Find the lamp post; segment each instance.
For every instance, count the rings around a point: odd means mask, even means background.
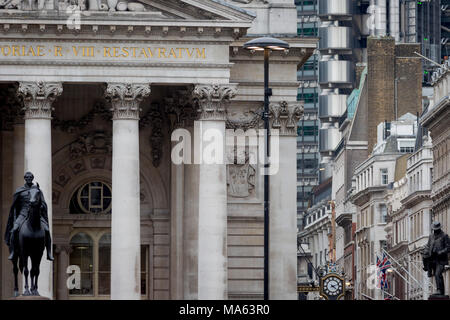
[[[285,51],[289,49],[289,45],[287,42],[277,39],[269,37],[256,38],[245,43],[243,47],[248,50],[255,51],[264,51],[264,109],[262,117],[264,121],[265,138],[264,181],[264,300],[269,300],[269,235],[268,237],[269,229],[269,165],[268,160],[270,155],[269,132],[269,98],[272,94],[272,91],[269,87],[269,55],[271,50],[280,51]]]

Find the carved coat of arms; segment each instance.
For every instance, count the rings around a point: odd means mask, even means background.
[[[241,164],[238,164],[237,161],[233,161],[234,163],[227,165],[227,191],[228,195],[232,197],[243,198],[250,196],[255,187],[255,175],[256,171],[254,167],[249,163],[249,157],[247,152],[245,152],[245,163]],[[233,156],[234,159],[234,153]]]

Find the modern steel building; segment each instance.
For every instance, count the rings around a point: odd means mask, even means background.
[[[441,56],[443,60],[448,58],[450,55],[450,0],[441,0]]]
[[[377,0],[365,1],[337,0],[319,0],[318,13],[321,22],[319,29],[319,50],[321,54],[319,65],[319,83],[321,91],[319,98],[319,117],[321,122],[319,144],[321,156],[321,181],[331,176],[330,165],[333,159],[333,152],[341,141],[338,125],[338,119],[346,112],[346,101],[351,91],[356,85],[355,64],[359,62],[367,62],[367,37],[383,37],[390,36],[394,38],[396,43],[421,43],[420,53],[434,61],[440,61],[441,52],[440,20],[441,22],[440,1],[436,0],[424,1]],[[424,83],[429,82],[432,71],[436,68],[434,64],[424,59],[423,63]]]
[[[308,37],[319,36],[319,53],[313,55],[298,73],[298,78],[302,85],[299,91],[299,100],[305,100],[305,115],[300,124],[299,128],[297,154],[298,159],[297,172],[297,211],[299,215],[299,227],[302,223],[301,215],[309,207],[313,187],[319,184],[332,176],[331,164],[334,158],[334,151],[341,142],[342,137],[339,131],[339,120],[346,111],[347,100],[353,89],[357,86],[356,63],[367,62],[367,37],[392,36],[397,43],[421,43],[420,53],[434,61],[441,61],[441,48],[447,48],[445,35],[450,29],[446,25],[448,8],[445,0],[440,8],[440,0],[423,1],[377,0],[356,1],[352,0],[296,0],[298,19],[298,35]],[[436,68],[435,64],[423,59],[423,80],[425,84],[430,82],[432,73]],[[318,145],[320,155],[315,152]],[[441,28],[444,36],[441,40]],[[319,121],[313,116],[317,114]]]
[[[318,165],[319,161],[318,144],[318,131],[319,127],[318,114],[319,97],[318,76],[318,64],[319,56],[316,52],[308,60],[303,67],[299,70],[297,74],[300,84],[298,94],[298,100],[304,101],[304,115],[299,122],[297,142],[297,203],[298,225],[299,229],[303,229],[303,216],[307,209],[311,205],[312,190],[318,183]],[[317,14],[317,0],[296,0],[298,25],[297,23],[297,32],[299,37],[317,37],[319,21]]]

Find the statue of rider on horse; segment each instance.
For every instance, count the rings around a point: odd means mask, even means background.
[[[17,264],[18,260],[21,273],[25,268],[25,278],[26,282],[24,295],[39,295],[37,288],[37,278],[39,274],[39,265],[43,254],[44,246],[47,250],[47,259],[53,262],[51,239],[49,228],[48,215],[48,208],[38,184],[33,184],[34,176],[31,172],[26,172],[24,178],[26,182],[24,186],[18,188],[15,192],[13,198],[13,202],[10,211],[5,234],[5,239],[10,251],[10,256],[7,258],[12,261],[14,269],[15,281],[15,295],[18,296],[17,279]],[[31,294],[28,290],[28,270],[27,263],[29,257],[32,261],[31,278]]]

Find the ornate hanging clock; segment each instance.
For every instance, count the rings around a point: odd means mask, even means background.
[[[320,279],[320,292],[323,297],[328,300],[337,300],[341,298],[344,294],[345,288],[345,283],[344,278],[339,275],[335,273],[330,273]]]

